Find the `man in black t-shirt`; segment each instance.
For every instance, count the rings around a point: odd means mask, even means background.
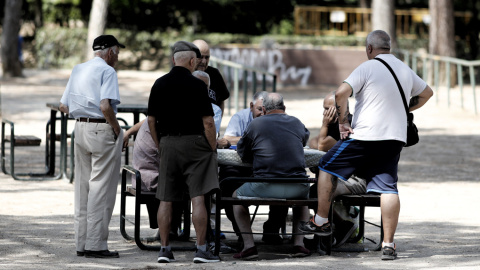
[[[337,115],[335,105],[335,98],[334,93],[328,93],[324,99],[324,109],[322,126],[319,134],[311,139],[308,144],[309,147],[315,149],[326,152],[335,145],[340,138],[339,125],[337,119]],[[346,206],[334,204],[334,217],[335,228],[334,235],[336,242],[334,247],[338,247],[345,243],[355,231],[358,226],[358,219],[352,219],[352,215],[356,214],[355,210],[353,206]],[[334,196],[335,197],[339,194],[362,194],[366,193],[366,180],[353,176],[347,181],[340,181]],[[316,191],[317,187],[315,183],[311,189],[310,196],[316,196]],[[350,123],[352,119],[352,115],[348,113],[348,119]],[[318,174],[318,168],[315,168],[315,173]]]
[[[182,201],[186,186],[192,203],[192,218],[196,233],[197,241],[197,251],[193,260],[195,263],[218,262],[220,258],[207,249],[206,238],[207,221],[208,217],[206,209],[204,195],[218,188],[218,169],[216,149],[216,134],[212,108],[205,83],[192,75],[200,55],[198,48],[190,42],[178,41],[173,46],[173,58],[174,66],[170,72],[156,80],[152,87],[148,103],[148,122],[152,138],[160,152],[160,160],[158,182],[156,197],[160,200],[160,204],[157,215],[162,247],[159,253],[157,261],[161,263],[167,263],[175,260],[169,244],[169,236],[172,212],[172,203],[176,201]]]
[[[208,65],[210,57],[210,49],[208,44],[203,40],[196,40],[192,42],[199,48],[201,54],[201,58],[199,60],[195,69],[198,70],[205,71],[210,77],[210,89],[214,90],[215,97],[210,97],[215,100],[216,100],[215,104],[219,106],[222,110],[222,115],[224,110],[224,101],[229,98],[229,91],[221,74],[219,70],[213,67]]]

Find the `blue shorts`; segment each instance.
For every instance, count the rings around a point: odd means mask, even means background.
[[[378,141],[363,141],[352,139],[338,141],[319,161],[319,169],[346,181],[354,174],[367,180],[367,192],[376,193],[391,193],[398,194],[397,186],[398,176],[397,177],[398,165],[401,151],[405,143],[396,140]]]

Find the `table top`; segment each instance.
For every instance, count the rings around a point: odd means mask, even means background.
[[[253,164],[242,162],[242,161],[236,150],[230,149],[217,149],[217,156],[219,165],[229,165],[236,166],[251,167]],[[320,159],[325,153],[325,152],[314,149],[304,148],[305,158],[306,167],[308,168],[317,166]]]
[[[119,104],[117,107],[117,112],[125,112],[138,113],[142,113],[146,114],[148,109],[148,105],[146,104]]]

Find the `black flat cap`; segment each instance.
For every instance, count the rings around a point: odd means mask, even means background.
[[[126,48],[125,47],[124,45],[119,43],[117,39],[112,35],[102,35],[95,38],[95,39],[92,47],[94,51],[101,50],[114,46],[118,46],[122,48]]]
[[[177,41],[172,47],[173,54],[183,51],[192,51],[196,53],[196,56],[197,58],[201,58],[201,54],[199,49],[197,46],[190,42],[182,41]]]

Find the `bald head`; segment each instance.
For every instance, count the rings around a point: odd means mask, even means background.
[[[285,107],[283,99],[283,96],[278,93],[268,93],[264,100],[264,104],[263,104],[267,114],[272,111],[280,110],[281,111],[285,111]]]
[[[208,44],[203,40],[194,40],[192,43],[196,45],[199,49],[202,57],[198,63],[196,67],[196,71],[197,70],[205,71],[208,67],[210,55],[210,49]]]
[[[325,96],[323,105],[325,110],[327,110],[331,107],[335,105],[335,96],[333,92],[330,92]]]

